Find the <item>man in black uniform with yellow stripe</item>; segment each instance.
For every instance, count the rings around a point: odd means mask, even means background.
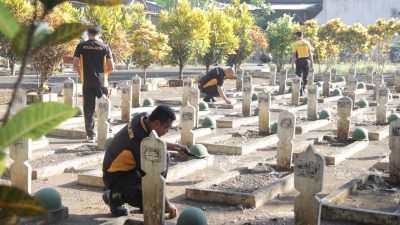
[[[104,75],[112,72],[114,68],[114,64],[111,51],[108,45],[104,43],[100,40],[101,31],[99,27],[95,26],[88,30],[89,38],[90,39],[77,45],[74,55],[73,63],[74,69],[79,75],[82,83],[83,91],[83,107],[84,113],[86,134],[89,142],[94,142],[95,138],[93,113],[94,114],[95,109],[96,97],[99,98],[103,95],[108,95],[108,90],[104,83]]]
[[[208,72],[205,76],[203,76],[199,82],[199,86],[198,86],[201,92],[205,94],[205,97],[202,99],[206,102],[215,102],[217,101],[213,98],[216,97],[221,97],[227,104],[231,104],[231,102],[225,95],[223,87],[222,87],[224,83],[225,78],[233,78],[234,76],[234,72],[233,68],[229,67],[225,69],[224,69],[220,67],[216,67]]]
[[[303,32],[299,31],[295,33],[297,41],[292,44],[292,68],[295,63],[296,63],[296,73],[301,79],[302,77],[302,87],[300,91],[300,95],[302,96],[304,92],[305,87],[307,83],[307,77],[309,72],[309,68],[314,66],[313,65],[313,57],[311,48],[311,44],[307,40],[303,39]]]
[[[103,179],[106,191],[103,195],[103,200],[109,205],[112,215],[117,216],[123,216],[128,215],[128,211],[124,206],[125,203],[143,210],[142,195],[142,178],[145,174],[141,169],[140,146],[143,139],[149,136],[153,129],[160,137],[167,133],[173,122],[176,118],[174,113],[170,107],[163,105],[156,108],[149,116],[145,113],[134,116],[128,124],[115,135],[106,151],[103,163]],[[179,144],[167,143],[167,149],[177,151],[184,154],[188,154],[189,150],[187,147]],[[165,203],[165,209],[172,219],[177,216],[177,209],[169,201],[166,196]],[[162,174],[166,179],[168,168],[168,158],[167,160],[167,168]]]

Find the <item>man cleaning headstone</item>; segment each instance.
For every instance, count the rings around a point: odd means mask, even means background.
[[[122,129],[114,137],[106,151],[103,163],[103,179],[105,186],[105,191],[103,195],[103,200],[109,205],[112,216],[124,216],[128,215],[128,211],[124,205],[125,203],[143,210],[142,187],[142,178],[146,175],[141,168],[141,143],[143,139],[149,136],[153,129],[160,137],[167,133],[176,117],[172,109],[164,104],[156,108],[149,116],[144,112],[133,117],[131,121]],[[185,145],[171,143],[167,143],[167,150],[177,151],[186,155],[190,154],[189,150]],[[177,210],[175,206],[170,203],[167,197],[165,197],[165,211],[173,218],[177,216]],[[167,159],[167,165],[162,175],[166,178],[168,170],[168,156]]]
[[[199,86],[198,86],[200,91],[205,94],[205,97],[202,99],[206,102],[216,102],[215,98],[213,97],[219,97],[223,99],[226,103],[227,104],[231,104],[231,101],[226,97],[223,86],[224,82],[226,78],[230,79],[234,77],[234,69],[230,67],[224,69],[220,67],[216,67],[208,72],[205,76],[203,76],[199,82]]]

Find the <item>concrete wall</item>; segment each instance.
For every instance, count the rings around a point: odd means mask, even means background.
[[[378,18],[382,18],[387,19],[394,17],[400,18],[400,0],[323,0],[323,10],[318,14],[316,18],[320,24],[324,23],[331,19],[337,18],[341,18],[342,22],[346,24],[351,25],[358,22],[365,26],[374,23]]]

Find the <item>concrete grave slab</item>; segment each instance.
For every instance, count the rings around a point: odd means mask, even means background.
[[[219,190],[210,188],[211,186],[220,184],[232,178],[238,177],[242,173],[239,171],[231,171],[186,188],[186,198],[199,201],[232,205],[242,206],[246,208],[256,208],[263,205],[277,196],[286,192],[293,190],[294,186],[294,179],[293,172],[271,183],[261,187],[255,191],[250,193],[246,193],[240,192]],[[242,171],[248,169],[248,170],[256,168],[259,163],[257,162],[253,162],[241,168]]]
[[[249,124],[251,123],[258,122],[258,116],[243,117],[241,114],[228,114],[221,118],[216,119],[217,127],[220,128],[233,128],[238,127],[245,124]]]
[[[343,142],[339,141],[335,138],[327,136],[324,136],[325,140],[333,140],[332,144],[328,143],[328,144],[325,143],[321,140],[317,140],[319,141],[315,143],[315,147],[319,153],[320,151],[321,155],[323,155],[326,161],[326,165],[336,165],[341,162],[345,160],[349,157],[362,150],[368,147],[369,141],[355,141]],[[298,153],[293,153],[296,154]]]
[[[265,136],[257,136],[254,138],[250,138],[245,141],[242,140],[241,143],[235,143],[235,135],[238,136],[237,139],[241,140],[240,133],[234,134],[229,134],[212,137],[205,140],[198,140],[198,143],[202,144],[206,146],[209,153],[217,153],[239,155],[244,155],[249,153],[255,151],[260,148],[264,148],[275,144],[278,142],[278,138],[276,134],[273,134]],[[231,144],[226,144],[225,142],[229,143]]]
[[[399,211],[388,212],[379,210],[357,208],[346,206],[343,203],[354,193],[371,179],[375,179],[380,180],[389,176],[383,176],[377,177],[373,174],[368,174],[356,179],[352,180],[339,188],[322,199],[322,211],[321,218],[326,219],[333,220],[337,220],[355,223],[358,224],[369,224],[392,225],[400,225],[400,215]]]
[[[303,124],[297,125],[295,127],[295,133],[297,134],[301,134],[306,133],[312,130],[314,130],[327,125],[331,123],[332,121],[324,119],[325,120],[320,119],[322,120],[308,121],[304,122]]]
[[[215,156],[211,155],[203,159],[191,159],[184,162],[181,162],[175,165],[169,167],[167,179],[167,183],[173,181],[177,180],[192,173],[196,172],[210,166],[214,165],[214,157]],[[78,174],[77,178],[77,182],[84,185],[100,187],[104,187],[102,176],[102,168],[97,169]]]
[[[104,157],[104,151],[92,151],[94,152],[86,155],[85,156],[84,152],[82,156],[78,156],[71,159],[61,160],[57,162],[52,163],[50,162],[45,165],[41,165],[37,166],[31,162],[32,168],[32,179],[36,179],[48,177],[64,173],[64,172],[77,170],[77,169],[94,165],[101,163]],[[78,147],[84,146],[83,145],[79,145],[63,149],[58,150],[60,151],[55,151],[54,155],[69,151],[72,152]],[[35,160],[41,160],[40,158]]]

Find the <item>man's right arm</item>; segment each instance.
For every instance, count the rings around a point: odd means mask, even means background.
[[[227,104],[231,104],[231,102],[226,96],[222,87],[223,86],[217,86],[217,90],[219,94],[219,95],[226,103]]]
[[[77,72],[80,77],[81,77],[80,70],[80,58],[75,56],[73,58],[73,68],[75,72]]]

